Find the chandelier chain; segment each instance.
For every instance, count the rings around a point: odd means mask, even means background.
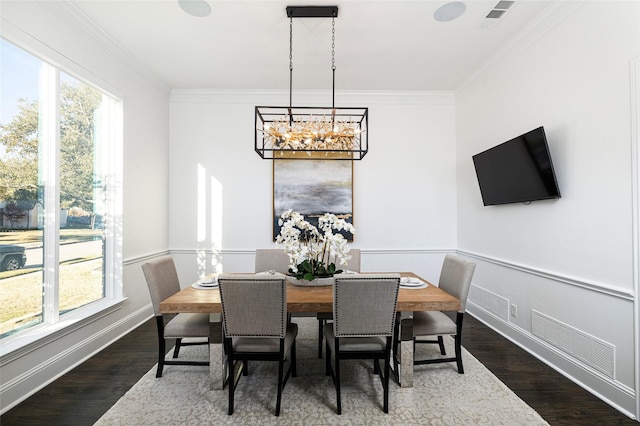
[[[335,62],[335,17],[333,17],[332,22],[332,70],[334,70],[336,69]]]
[[[292,105],[292,85],[293,73],[292,50],[292,41],[293,23],[293,19],[291,16],[290,20],[290,24],[289,53],[289,69],[290,73],[289,84],[289,106],[291,109]]]

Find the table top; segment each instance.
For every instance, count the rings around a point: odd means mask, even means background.
[[[428,283],[427,288],[415,289],[400,288],[399,292],[397,309],[399,312],[432,310],[437,311],[457,311],[460,307],[460,301],[456,298],[411,272],[401,272],[400,276],[416,277]],[[159,310],[163,313],[179,313],[183,312],[204,313],[221,313],[220,295],[218,289],[197,289],[189,286],[161,302]],[[332,312],[333,306],[333,286],[309,287],[296,286],[287,282],[287,308],[289,312]]]

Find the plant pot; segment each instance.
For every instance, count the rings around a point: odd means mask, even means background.
[[[333,285],[334,281],[334,277],[317,278],[311,281],[303,279],[298,279],[291,276],[286,276],[286,280],[297,286],[307,286],[311,287],[318,286],[329,286]]]

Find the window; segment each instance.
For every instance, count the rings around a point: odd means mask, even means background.
[[[58,326],[66,318],[98,312],[121,298],[121,268],[115,256],[120,250],[121,239],[120,200],[122,109],[119,99],[79,76],[83,71],[62,70],[0,37],[0,86],[2,93],[0,116],[0,307],[0,338],[3,342],[16,339],[32,330]]]

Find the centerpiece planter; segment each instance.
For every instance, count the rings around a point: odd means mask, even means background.
[[[283,213],[279,220],[280,232],[276,239],[277,245],[284,245],[284,251],[289,257],[289,273],[286,280],[297,286],[304,286],[309,287],[334,285],[334,275],[344,271],[336,267],[336,263],[346,266],[350,257],[346,238],[341,232],[345,232],[353,234],[355,230],[351,224],[333,214],[326,213],[318,218],[318,228],[304,219],[304,216],[290,209]]]
[[[312,280],[300,279],[293,276],[286,276],[286,280],[291,282],[293,285],[300,286],[312,287],[319,286],[329,286],[333,285],[334,281],[334,277],[330,277],[316,278]]]

